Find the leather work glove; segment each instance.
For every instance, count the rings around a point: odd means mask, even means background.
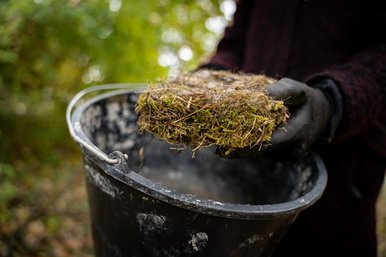
[[[273,134],[269,145],[259,149],[252,148],[250,149],[239,149],[232,152],[228,158],[240,158],[261,155],[270,157],[280,161],[290,160],[298,157],[307,152],[310,148],[322,135],[327,137],[327,141],[331,141],[334,133],[340,121],[342,115],[341,100],[341,96],[334,82],[330,79],[324,80],[320,83],[312,87],[300,82],[288,78],[284,78],[267,87],[268,94],[273,98],[277,100],[282,100],[289,109],[290,116],[285,125],[276,130]]]

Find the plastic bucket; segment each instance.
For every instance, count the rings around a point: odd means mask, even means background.
[[[78,142],[83,152],[94,248],[96,257],[141,256],[145,257],[166,256],[170,257],[179,256],[235,256],[252,257],[270,256],[284,234],[300,212],[316,202],[322,194],[326,186],[327,176],[324,164],[316,153],[311,153],[296,161],[282,163],[263,158],[228,160],[216,156],[210,149],[198,151],[193,159],[191,150],[178,150],[146,133],[140,135],[136,123],[137,117],[134,111],[138,85],[110,85],[89,89],[81,92],[73,98],[67,109],[67,120],[70,132],[76,142]],[[123,86],[127,90],[117,90],[99,95],[74,108],[76,102],[90,91],[113,88]]]

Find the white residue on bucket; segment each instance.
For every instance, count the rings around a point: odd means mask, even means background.
[[[115,121],[119,120],[120,117],[119,116],[120,107],[119,103],[115,102],[111,102],[108,104],[107,113],[107,114],[105,118],[112,123]]]
[[[88,108],[84,115],[82,117],[81,125],[83,130],[85,131],[89,131],[90,132],[98,130],[102,125],[102,120],[103,112],[101,107],[96,105],[95,105],[90,108]]]
[[[119,192],[119,190],[111,184],[111,182],[100,174],[98,172],[88,165],[85,165],[86,173],[88,180],[96,186],[101,190],[112,197],[115,197],[117,192]]]
[[[207,246],[208,242],[209,239],[207,234],[204,232],[199,232],[191,235],[193,236],[189,242],[189,244],[192,248],[193,252],[197,252],[200,251]]]
[[[219,205],[224,205],[224,203],[217,201],[212,201],[214,204]]]
[[[310,178],[312,174],[312,171],[310,167],[305,168],[301,166],[296,167],[298,174],[302,174],[297,178],[294,189],[292,191],[289,199],[295,199],[305,194],[308,190],[314,186],[313,183]],[[304,198],[303,201],[299,201],[300,203],[304,203]]]
[[[254,234],[256,235],[253,235],[245,240],[244,242],[239,245],[239,248],[244,248],[248,246],[253,244],[258,241],[262,241],[264,238],[258,234]]]
[[[136,216],[136,220],[139,226],[140,231],[146,235],[147,234],[152,231],[159,231],[157,232],[164,230],[163,226],[166,220],[166,216],[149,213],[138,213]]]
[[[105,121],[107,125],[107,126],[112,132],[116,129],[120,130],[119,131],[119,135],[124,135],[126,130],[129,129],[128,126],[127,121],[133,114],[130,110],[130,109],[127,103],[124,103],[120,104],[117,102],[109,102],[106,109],[107,113],[105,117]]]

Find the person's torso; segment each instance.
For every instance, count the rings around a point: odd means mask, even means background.
[[[245,52],[241,69],[247,72],[262,73],[276,77],[286,76],[298,80],[302,80],[311,73],[322,70],[333,64],[344,62],[353,54],[371,45],[376,43],[378,33],[372,18],[374,14],[372,9],[371,0],[279,0],[275,1],[267,0],[254,1],[249,22],[249,27],[244,47]]]

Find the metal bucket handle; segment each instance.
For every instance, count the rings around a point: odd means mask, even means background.
[[[99,91],[110,90],[124,89],[132,91],[132,86],[135,86],[143,88],[145,84],[107,84],[105,85],[93,86],[82,90],[75,95],[69,103],[66,110],[66,120],[69,130],[71,137],[83,147],[91,152],[104,161],[110,164],[116,164],[120,162],[120,158],[112,158],[108,155],[102,151],[88,140],[87,141],[78,136],[77,132],[78,134],[82,130],[79,121],[72,122],[72,113],[75,106],[84,96],[90,93]],[[125,154],[121,154],[126,160],[129,157]]]

